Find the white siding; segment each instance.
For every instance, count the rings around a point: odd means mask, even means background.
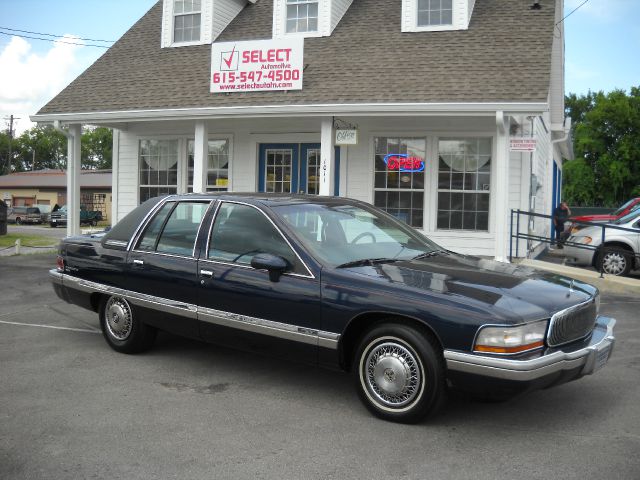
[[[211,41],[215,41],[220,34],[240,12],[246,5],[246,0],[215,0],[213,7],[213,13]]]
[[[119,162],[117,176],[113,181],[118,183],[118,195],[117,216],[116,221],[120,220],[138,205],[138,183],[139,179],[138,170],[138,137],[126,131],[120,131],[119,138]]]
[[[353,0],[331,0],[331,9],[330,27],[329,34],[332,33],[352,3]]]

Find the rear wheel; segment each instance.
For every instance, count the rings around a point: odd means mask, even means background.
[[[17,224],[15,225],[21,225],[22,223],[22,219],[20,217],[16,217],[15,223]]]
[[[147,350],[152,347],[157,333],[156,329],[141,322],[134,313],[134,311],[131,306],[125,298],[117,296],[112,296],[103,298],[100,306],[99,313],[100,323],[103,335],[110,347],[119,352],[126,353],[138,353]]]
[[[354,379],[360,398],[370,411],[379,417],[388,420],[405,423],[416,423],[438,409],[444,399],[445,391],[444,361],[437,343],[429,336],[411,327],[393,323],[386,323],[377,326],[363,336],[356,351],[354,361]]]
[[[624,249],[611,249],[607,248],[604,252],[600,254],[599,267],[603,272],[610,275],[622,276],[628,275],[631,269],[632,259],[632,254]]]

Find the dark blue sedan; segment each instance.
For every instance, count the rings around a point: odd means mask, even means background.
[[[362,402],[375,414],[388,420],[418,422],[441,405],[449,386],[495,398],[570,381],[592,373],[606,364],[614,346],[614,319],[598,316],[599,296],[596,288],[575,280],[522,267],[461,255],[445,250],[395,218],[363,202],[334,197],[251,194],[191,195],[156,197],[139,206],[104,235],[71,237],[61,241],[57,268],[50,272],[56,293],[66,301],[98,312],[104,337],[113,350],[133,354],[151,348],[158,329],[227,346],[299,360],[351,372]]]

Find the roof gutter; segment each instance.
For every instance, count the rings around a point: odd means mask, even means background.
[[[395,103],[295,105],[244,106],[133,110],[65,113],[48,113],[32,115],[30,119],[35,122],[93,123],[158,121],[173,120],[217,119],[234,118],[294,117],[308,117],[332,115],[371,116],[486,116],[495,116],[495,111],[503,111],[507,114],[520,114],[537,115],[550,110],[547,102],[515,103]]]
[[[552,148],[557,144],[559,144],[562,156],[568,160],[573,160],[575,156],[573,149],[573,139],[571,133],[571,129],[572,121],[570,117],[565,117],[564,121],[562,125],[551,125],[551,132],[560,132],[564,135],[557,139],[551,141]]]

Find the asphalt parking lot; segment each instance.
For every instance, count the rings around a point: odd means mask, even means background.
[[[161,334],[153,351],[130,357],[110,350],[99,333],[97,314],[60,302],[49,285],[47,270],[56,263],[52,254],[0,258],[0,479],[140,478],[177,479],[363,479],[383,477],[417,479],[595,479],[638,480],[640,476],[640,343],[639,296],[602,296],[602,313],[617,318],[617,344],[609,364],[595,375],[549,390],[536,392],[502,403],[487,403],[454,394],[440,415],[421,425],[409,426],[389,423],[373,418],[359,402],[348,375],[289,363]]]

